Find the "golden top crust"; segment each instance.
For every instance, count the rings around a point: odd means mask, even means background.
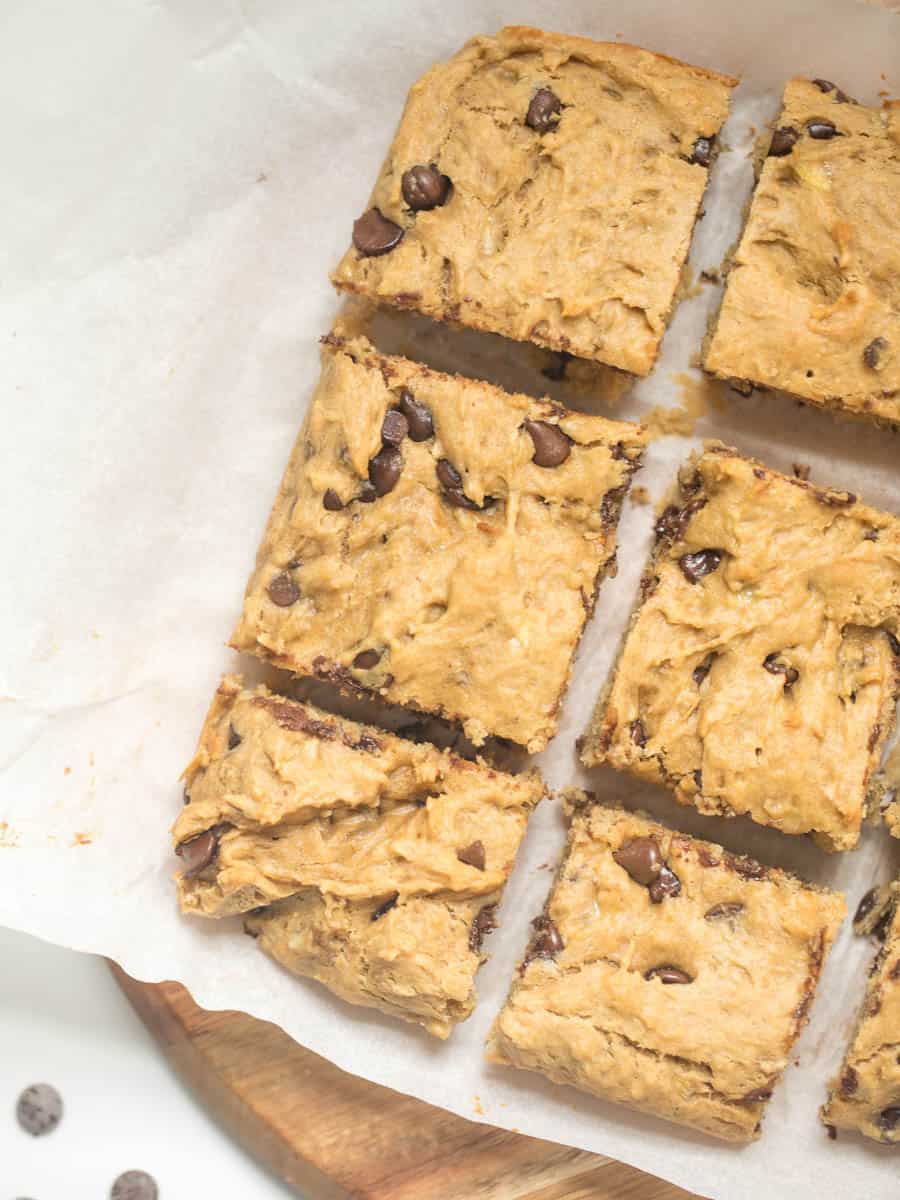
[[[825,92],[808,80],[796,79],[787,84],[777,128],[798,135],[788,154],[766,157],[742,238],[730,266],[724,299],[704,363],[709,372],[781,389],[821,405],[892,422],[900,422],[900,109],[895,103],[877,111],[842,100],[838,89]]]
[[[351,246],[332,276],[337,287],[448,320],[576,354],[643,375],[651,369],[673,303],[707,178],[712,143],[726,117],[733,80],[635,47],[510,27],[493,36],[475,37],[451,59],[430,69],[411,89],[399,127],[369,202],[404,235],[389,251],[370,257]],[[428,210],[413,210],[403,192],[403,177],[412,167],[431,165],[453,185],[444,200]],[[547,88],[557,109],[539,129],[525,119],[536,96]],[[698,138],[710,140],[699,161],[693,161]]]
[[[531,949],[492,1034],[491,1055],[499,1060],[541,1071],[552,1078],[733,1141],[756,1137],[765,1101],[787,1063],[791,1046],[805,1021],[824,958],[844,915],[843,897],[805,885],[795,877],[728,853],[717,845],[678,834],[641,815],[591,803],[577,799],[566,856]],[[640,839],[651,839],[676,884],[655,903],[650,888],[616,859]],[[557,952],[542,954],[548,919],[556,933]],[[680,973],[678,980],[662,975],[661,968]]]
[[[827,492],[784,476],[715,444],[683,473],[679,492],[658,523],[657,551],[641,589],[645,598],[633,617],[611,686],[599,705],[582,755],[586,764],[605,762],[667,784],[681,802],[722,815],[744,814],[789,833],[813,833],[826,849],[848,849],[857,843],[872,775],[894,721],[900,642],[900,520],[858,502],[847,493]]]
[[[379,356],[365,340],[324,344],[322,375],[275,503],[232,643],[299,673],[378,691],[391,701],[461,720],[476,744],[494,733],[539,751],[551,738],[575,647],[593,601],[596,584],[613,559],[618,511],[647,437],[641,427],[567,411],[550,403],[427,369],[401,358]],[[395,453],[400,466],[393,488],[363,503],[373,462],[382,451],[385,416],[403,404],[404,392],[426,408],[434,431],[417,442],[411,426]],[[539,466],[530,426],[566,457],[557,466]]]

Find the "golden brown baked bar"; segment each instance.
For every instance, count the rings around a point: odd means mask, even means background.
[[[669,786],[679,801],[711,814],[744,815],[792,834],[811,833],[826,850],[846,850],[856,845],[866,807],[877,808],[879,785],[872,781],[884,742],[893,728],[900,676],[900,520],[870,508],[846,492],[826,491],[784,476],[719,444],[709,443],[703,456],[683,469],[674,498],[657,522],[657,542],[613,677],[597,707],[581,753],[587,766],[604,762]]]
[[[532,808],[544,793],[536,771],[514,777],[424,744],[418,744],[275,695],[263,687],[245,690],[237,676],[222,681],[206,720],[195,757],[185,772],[187,802],[172,832],[184,868],[177,885],[184,913],[217,918],[254,910],[247,924],[262,946],[292,972],[317,979],[341,997],[421,1024],[442,1038],[474,1008],[474,976],[482,960],[481,939],[489,929]]]
[[[376,691],[390,701],[461,721],[476,744],[495,734],[539,751],[552,736],[577,643],[600,581],[614,563],[615,532],[622,501],[647,438],[642,427],[567,411],[551,402],[510,394],[490,385],[435,372],[401,358],[378,355],[366,340],[330,338],[323,344],[321,380],[282,481],[232,643],[298,673],[323,677],[344,688]]]
[[[900,422],[900,102],[887,103],[880,111],[856,105],[828,81],[792,80],[785,89],[782,109],[760,177],[743,235],[729,268],[723,303],[705,357],[705,368],[719,376],[781,389],[818,405],[893,422]]]
[[[651,369],[672,308],[735,79],[629,45],[604,43],[522,27],[507,27],[494,36],[475,37],[448,62],[437,65],[412,87],[394,140],[363,215],[354,225],[353,243],[331,277],[338,288],[445,320],[571,353],[643,375]]]
[[[855,1033],[838,1076],[832,1083],[828,1102],[822,1109],[822,1120],[832,1127],[855,1131],[884,1143],[900,1145],[900,885],[900,881],[868,893],[863,899],[855,921],[861,932],[874,931],[884,942],[872,966],[867,992]]]
[[[709,843],[676,833],[639,814],[601,806],[582,793],[569,796],[571,820],[566,856],[506,1004],[492,1030],[488,1056],[494,1061],[540,1072],[552,1079],[728,1140],[746,1141],[757,1137],[766,1102],[787,1063],[792,1046],[807,1017],[822,964],[844,914],[843,898]]]

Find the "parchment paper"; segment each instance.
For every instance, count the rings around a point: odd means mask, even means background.
[[[317,341],[338,310],[327,279],[363,206],[412,80],[470,36],[514,21],[634,42],[744,76],[693,250],[694,269],[716,265],[735,235],[752,174],[745,152],[791,73],[829,77],[867,103],[899,85],[900,17],[847,0],[630,0],[626,3],[364,1],[310,5],[286,0],[5,4],[0,113],[7,171],[0,206],[6,251],[0,287],[4,544],[0,697],[0,922],[66,945],[111,956],[141,980],[178,979],[208,1008],[238,1008],[271,1020],[343,1068],[471,1117],[610,1155],[718,1200],[817,1199],[824,1184],[840,1200],[883,1200],[898,1193],[897,1153],[844,1136],[831,1143],[815,1117],[861,996],[869,947],[845,930],[827,967],[809,1028],[771,1104],[761,1143],[738,1150],[482,1061],[482,1044],[548,886],[563,832],[556,805],[545,803],[533,821],[478,983],[480,1007],[445,1045],[282,974],[233,924],[183,920],[175,911],[168,829],[182,801],[178,783],[219,674],[237,663],[225,648],[273,493],[317,374]],[[559,735],[540,761],[551,786],[576,782],[650,808],[674,824],[848,890],[851,906],[871,882],[900,866],[886,833],[868,831],[857,853],[828,857],[809,845],[742,822],[704,819],[655,790],[606,772],[580,773],[573,748],[609,666],[648,545],[652,508],[629,504],[620,529],[619,577],[606,585],[580,652]],[[896,437],[767,395],[744,399],[720,388],[697,427],[783,468],[809,462],[813,478],[900,513]],[[529,352],[492,338],[455,338],[422,322],[414,334],[387,321],[383,333],[432,360],[608,412],[604,397],[546,382]],[[716,288],[704,284],[680,307],[656,372],[613,411],[625,417],[680,403]],[[668,437],[654,443],[638,481],[658,498],[695,439]]]

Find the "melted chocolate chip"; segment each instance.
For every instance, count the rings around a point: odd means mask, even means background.
[[[783,690],[787,693],[800,676],[797,669],[782,661],[778,653],[774,652],[766,656],[762,664],[765,670],[771,674],[784,676]]]
[[[363,256],[380,256],[393,250],[403,238],[404,232],[400,226],[383,216],[379,209],[376,207],[369,210],[354,222],[352,239],[355,247]]]
[[[782,157],[790,154],[800,135],[796,130],[790,127],[777,128],[773,133],[768,152],[768,156]]]
[[[364,481],[357,496],[357,500],[362,503],[373,503],[376,499],[378,494],[375,488],[369,481]]]
[[[401,190],[404,199],[412,211],[425,211],[444,205],[449,197],[451,189],[451,180],[441,173],[434,163],[427,165],[415,165],[403,173],[401,180]]]
[[[677,897],[681,891],[680,879],[665,864],[661,869],[658,877],[649,885],[648,890],[651,902],[655,904],[661,903],[665,897]]]
[[[863,351],[862,357],[865,365],[872,370],[878,370],[880,365],[882,356],[884,352],[888,347],[888,343],[886,339],[880,336],[875,338],[867,344]]]
[[[648,886],[658,878],[663,865],[663,860],[658,842],[653,837],[638,837],[623,844],[612,856],[614,860],[634,881],[643,886]]]
[[[817,86],[821,92],[826,93],[836,90],[836,85],[830,81],[820,78],[814,78],[811,82]]]
[[[707,500],[702,497],[695,497],[680,508],[675,505],[668,506],[659,517],[655,525],[656,538],[674,542],[683,537],[690,519],[694,514],[705,506]]]
[[[704,919],[711,922],[726,921],[730,921],[737,917],[744,909],[744,904],[740,902],[723,902],[713,906],[706,911],[704,915]]]
[[[399,409],[391,409],[386,413],[382,423],[381,438],[384,446],[396,447],[400,445],[409,432],[409,425],[407,417]]]
[[[457,852],[457,859],[461,862],[474,868],[481,871],[485,871],[486,860],[485,849],[483,844],[480,840],[476,840],[466,847]]]
[[[219,842],[219,836],[216,829],[209,829],[187,840],[176,847],[175,852],[182,860],[184,865],[183,878],[191,878],[205,869],[213,860],[217,854]]]
[[[358,653],[354,658],[352,664],[354,668],[362,670],[369,670],[375,667],[382,657],[382,652],[374,649],[367,649]]]
[[[629,730],[632,741],[641,748],[645,747],[646,743],[646,734],[642,723],[639,719],[631,722],[629,726]]]
[[[832,138],[837,135],[837,130],[832,122],[825,120],[812,120],[807,123],[807,131],[812,138],[818,140],[827,140]]]
[[[768,1100],[772,1094],[772,1085],[763,1085],[749,1091],[741,1098],[743,1102],[759,1102]]]
[[[496,915],[496,904],[491,904],[483,907],[479,910],[470,928],[468,942],[470,950],[474,953],[479,953],[486,935],[497,928]]]
[[[294,604],[300,597],[300,591],[299,587],[291,575],[287,572],[282,572],[269,583],[267,590],[270,600],[278,607],[288,607]]]
[[[523,962],[523,967],[536,958],[553,959],[564,947],[564,942],[554,922],[548,916],[542,915],[532,920],[532,926],[535,931]]]
[[[527,125],[540,133],[544,133],[554,128],[558,122],[560,117],[562,106],[560,100],[550,88],[541,88],[535,93],[530,102],[525,119]]]
[[[525,420],[524,427],[530,436],[534,446],[534,452],[532,460],[537,466],[550,469],[557,467],[567,460],[571,452],[572,441],[558,426],[547,422],[535,420]]]
[[[438,480],[442,487],[445,500],[452,505],[470,510],[479,511],[479,506],[466,495],[463,489],[461,476],[451,462],[444,458],[439,460],[436,466],[436,473]]]
[[[393,908],[397,903],[400,895],[396,892],[386,900],[372,912],[370,920],[374,922],[378,920]]]
[[[885,632],[892,652],[895,656],[900,656],[900,640],[896,635],[891,632],[886,630]]]
[[[117,1177],[112,1186],[110,1193],[110,1200],[158,1200],[159,1192],[158,1187],[154,1179],[144,1171],[136,1170],[129,1170]]]
[[[705,167],[709,167],[711,160],[713,146],[715,139],[715,135],[708,137],[698,137],[695,142],[690,160],[690,162]]]
[[[853,919],[854,925],[862,922],[872,911],[878,897],[879,889],[876,885],[867,891],[860,901]]]
[[[241,744],[242,738],[235,729],[233,725],[229,724],[229,729],[227,746],[229,751],[234,749]]]
[[[373,487],[377,496],[384,496],[394,488],[400,479],[403,467],[403,460],[399,450],[391,445],[382,448],[370,461],[368,467],[369,480]]]
[[[710,671],[715,655],[710,653],[704,660],[693,669],[692,676],[694,682],[698,687],[704,682]]]
[[[850,1096],[856,1093],[858,1086],[858,1075],[854,1068],[848,1067],[844,1072],[840,1080],[840,1091],[843,1096]]]
[[[753,859],[746,856],[739,856],[726,853],[725,858],[726,865],[736,873],[744,878],[754,880],[760,880],[768,877],[768,868]]]
[[[59,1092],[51,1085],[40,1083],[28,1087],[20,1094],[16,1107],[17,1120],[22,1129],[33,1137],[43,1136],[53,1131],[60,1123],[63,1113],[63,1103]]]
[[[326,510],[334,512],[342,510],[344,505],[338,493],[333,488],[327,488],[323,497],[323,505]]]
[[[412,392],[407,389],[403,389],[400,394],[399,401],[400,410],[407,419],[409,438],[415,442],[422,442],[433,436],[434,432],[433,418],[430,410],[426,405],[416,400]]]
[[[720,566],[723,555],[721,550],[710,548],[683,555],[678,561],[683,574],[691,584],[696,584],[702,578],[712,573]]]
[[[662,984],[671,985],[675,984],[684,985],[692,983],[693,979],[689,974],[677,967],[667,964],[648,969],[644,974],[645,980],[659,979]]]
[[[878,1121],[879,1128],[884,1132],[892,1132],[900,1126],[900,1106],[891,1106],[881,1111]]]

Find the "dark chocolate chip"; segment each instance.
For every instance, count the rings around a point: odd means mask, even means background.
[[[358,501],[362,503],[373,503],[376,499],[378,494],[376,490],[369,481],[365,481],[361,486],[360,490],[357,496]]]
[[[562,381],[565,377],[567,365],[572,360],[573,355],[566,351],[558,351],[553,353],[555,361],[549,365],[543,368],[541,373],[547,378],[554,381]]]
[[[369,670],[375,667],[382,657],[382,652],[374,649],[367,649],[358,653],[354,658],[352,664],[354,668],[362,670]]]
[[[739,915],[744,909],[744,904],[740,902],[724,902],[715,905],[708,909],[704,915],[704,919],[711,922],[724,921],[730,921]]]
[[[372,912],[370,920],[374,922],[378,920],[393,908],[398,903],[399,894],[396,892],[386,900]]]
[[[864,349],[862,355],[864,363],[868,368],[875,370],[879,368],[882,355],[889,345],[885,338],[879,336],[870,341]]]
[[[649,884],[648,891],[652,903],[657,904],[661,903],[666,896],[677,897],[681,891],[680,878],[666,866],[662,865],[658,878]]]
[[[524,427],[530,436],[534,446],[533,462],[541,468],[556,468],[566,461],[571,452],[572,441],[558,426],[547,422],[535,420],[525,420]]]
[[[842,1095],[847,1096],[855,1094],[858,1088],[858,1077],[857,1073],[853,1067],[848,1067],[841,1076],[840,1083],[840,1090]]]
[[[338,493],[333,488],[327,488],[323,497],[323,505],[326,510],[334,512],[342,510],[344,505]]]
[[[648,886],[659,877],[663,864],[662,856],[658,842],[653,837],[638,837],[625,843],[617,850],[613,852],[613,858],[618,865],[623,868],[634,881],[643,886]]]
[[[768,875],[768,868],[753,859],[746,856],[734,855],[726,853],[725,858],[726,865],[736,873],[746,879],[759,880],[765,879]]]
[[[429,210],[445,204],[450,195],[451,185],[450,179],[439,171],[434,163],[427,165],[415,165],[403,173],[401,180],[401,189],[403,197],[410,208],[415,211]]]
[[[415,442],[422,442],[433,436],[434,430],[433,418],[430,410],[426,405],[416,400],[412,392],[407,389],[403,389],[400,394],[399,405],[401,411],[407,420],[410,439]]]
[[[693,669],[692,674],[693,680],[698,687],[703,683],[710,671],[715,655],[710,653],[704,660]]]
[[[790,154],[800,135],[793,127],[782,127],[777,129],[773,133],[768,152],[768,156],[781,157]]]
[[[878,1124],[880,1129],[884,1132],[892,1132],[900,1126],[900,1106],[893,1106],[883,1109],[879,1117]]]
[[[702,578],[712,573],[720,566],[723,555],[721,550],[710,548],[683,555],[678,561],[683,574],[693,585]]]
[[[436,474],[439,482],[444,488],[451,489],[460,489],[462,486],[462,477],[450,461],[445,458],[441,458],[436,465]]]
[[[287,572],[282,572],[271,580],[267,588],[267,592],[272,603],[280,607],[288,607],[294,604],[300,597],[300,589],[293,577]]]
[[[184,867],[182,874],[184,878],[191,878],[206,868],[214,859],[218,850],[219,838],[216,829],[209,829],[187,840],[176,847],[175,852],[182,860]]]
[[[690,519],[694,514],[705,506],[707,500],[702,497],[695,497],[680,508],[675,505],[668,506],[659,517],[655,525],[655,534],[658,539],[665,539],[672,542],[679,540],[683,537]]]
[[[120,1175],[114,1182],[110,1192],[110,1200],[158,1200],[159,1192],[158,1187],[154,1179],[144,1171],[136,1170],[129,1170]]]
[[[541,88],[534,95],[529,104],[525,120],[527,125],[539,133],[543,133],[554,128],[558,122],[560,117],[562,106],[560,100],[550,88]]]
[[[486,863],[486,858],[484,845],[480,840],[476,840],[466,847],[457,852],[457,857],[459,861],[480,871],[484,871]]]
[[[711,853],[708,849],[700,845],[697,849],[697,858],[701,865],[706,868],[711,868],[719,865],[720,859]]]
[[[885,908],[885,910],[872,929],[871,935],[876,941],[883,942],[886,940],[888,929],[891,923],[893,915],[893,909],[890,905]]]
[[[536,958],[553,959],[564,947],[564,942],[554,922],[548,916],[542,915],[532,920],[532,926],[535,931],[525,957],[523,965],[527,964]]]
[[[876,885],[867,891],[860,901],[855,913],[853,920],[854,924],[861,923],[872,912],[879,894],[879,889]]]
[[[781,660],[780,655],[776,652],[771,652],[765,659],[762,664],[765,670],[771,674],[784,676],[783,690],[787,692],[800,677],[797,669]]]
[[[890,631],[885,631],[892,653],[896,656],[900,656],[900,639]]]
[[[63,1103],[59,1092],[51,1085],[40,1083],[28,1087],[21,1093],[17,1101],[16,1112],[18,1123],[24,1131],[35,1137],[43,1136],[53,1131],[61,1121],[63,1113]]]
[[[807,131],[812,138],[818,140],[827,140],[833,138],[837,133],[836,128],[832,122],[820,119],[807,122]]]
[[[354,222],[352,239],[355,247],[364,256],[380,256],[393,250],[403,238],[404,232],[400,226],[385,217],[378,208],[374,206]]]
[[[383,496],[390,492],[398,483],[403,467],[403,460],[400,452],[395,446],[385,446],[370,461],[368,467],[369,480],[375,490],[376,496]]]
[[[241,744],[242,739],[235,729],[233,725],[229,725],[228,743],[227,743],[229,751],[234,749]]]
[[[381,433],[382,443],[386,446],[396,447],[400,445],[409,432],[409,423],[404,413],[397,409],[391,409],[386,413],[382,423]]]
[[[689,974],[677,967],[667,964],[648,969],[644,974],[645,980],[659,979],[661,983],[668,985],[678,984],[683,985],[692,983],[693,979]]]
[[[821,92],[826,93],[836,90],[836,85],[830,81],[819,78],[814,78],[811,83],[815,84]]]
[[[496,915],[496,904],[490,904],[481,908],[477,914],[470,928],[468,942],[470,950],[474,953],[480,953],[485,935],[497,928]]]
[[[713,146],[715,139],[715,135],[707,137],[701,136],[696,139],[691,157],[690,162],[705,167],[709,167],[711,160]]]
[[[629,730],[632,741],[641,748],[645,747],[646,743],[646,734],[642,722],[638,719],[631,722],[629,726]]]

